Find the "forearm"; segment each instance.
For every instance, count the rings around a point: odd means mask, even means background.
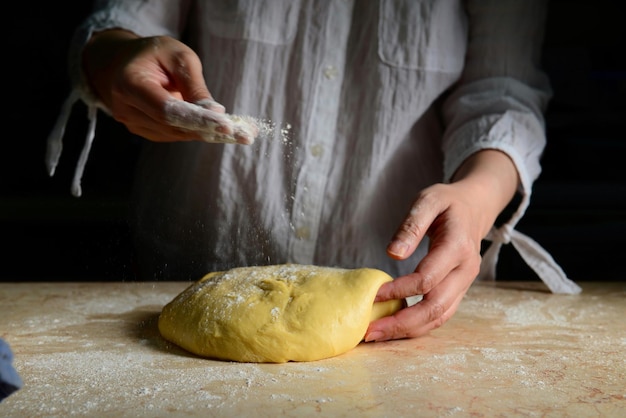
[[[476,219],[481,229],[482,237],[486,236],[498,216],[510,202],[518,189],[519,179],[516,168],[512,160],[503,152],[493,149],[486,149],[473,154],[464,161],[455,173],[451,182],[456,187],[461,187],[464,191],[480,209],[478,213],[479,219]]]

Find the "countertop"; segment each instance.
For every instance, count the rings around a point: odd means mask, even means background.
[[[453,318],[442,327],[421,338],[360,345],[342,356],[309,363],[255,364],[216,361],[196,357],[161,339],[156,324],[161,307],[188,286],[188,282],[36,283],[0,283],[0,335],[13,349],[15,366],[25,386],[0,403],[0,417],[61,417],[76,416],[119,417],[328,416],[402,417],[407,416],[462,416],[625,417],[626,409],[626,282],[579,283],[583,288],[581,295],[552,295],[538,282],[475,282]]]

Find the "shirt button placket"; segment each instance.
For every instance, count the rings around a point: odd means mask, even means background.
[[[352,6],[343,1],[334,1],[331,5],[328,15],[325,44],[322,48],[324,53],[315,90],[314,104],[308,124],[309,128],[305,141],[306,151],[303,156],[303,161],[297,181],[292,218],[294,234],[290,247],[292,262],[310,264],[314,262],[315,248],[317,243],[325,192],[328,182],[335,183],[329,178],[331,165],[331,150],[336,130],[337,118],[339,110],[340,86],[343,74],[341,70],[344,66],[345,48],[338,46],[347,43],[348,31]]]

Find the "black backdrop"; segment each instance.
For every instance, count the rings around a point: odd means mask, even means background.
[[[45,142],[69,88],[66,72],[66,50],[74,28],[90,8],[90,1],[65,2],[36,1],[13,4],[4,19],[5,43],[3,62],[5,94],[0,192],[0,225],[2,248],[0,252],[0,281],[68,280],[133,280],[131,250],[126,214],[131,178],[140,140],[106,117],[100,116],[97,136],[83,180],[85,194],[78,199],[71,196],[69,190],[73,170],[86,130],[85,108],[78,104],[68,126],[63,155],[55,177],[49,178],[44,167]],[[552,81],[555,94],[547,115],[548,144],[543,159],[543,172],[535,187],[533,201],[519,228],[542,244],[574,280],[626,280],[622,262],[626,245],[626,17],[617,1],[551,0],[544,52],[544,66]],[[537,279],[510,247],[506,245],[501,256],[499,278],[513,280]]]

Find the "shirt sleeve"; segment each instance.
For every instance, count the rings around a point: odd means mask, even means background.
[[[528,207],[533,183],[541,172],[540,159],[546,143],[544,113],[552,93],[547,75],[539,68],[546,15],[546,2],[541,0],[471,0],[466,3],[469,25],[465,67],[460,80],[443,103],[443,116],[446,127],[443,142],[445,180],[449,181],[462,162],[472,154],[483,149],[497,149],[507,154],[513,162],[519,174],[520,203],[508,221],[498,228],[493,227],[487,238],[492,244],[483,258],[480,278],[495,279],[495,267],[501,245],[511,242],[525,260],[554,293],[577,293],[581,289],[570,281],[549,254],[534,241],[513,229]]]
[[[539,161],[545,142],[543,114],[551,94],[548,78],[538,66],[545,18],[544,2],[540,0],[521,1],[513,0],[480,0],[468,2],[467,7],[469,18],[469,39],[465,67],[460,81],[444,103],[443,113],[446,126],[446,131],[443,144],[445,157],[444,166],[446,180],[450,179],[461,163],[471,154],[486,148],[498,149],[508,154],[514,162],[520,175],[522,193],[530,193],[530,187],[541,171]]]
[[[23,386],[22,380],[13,366],[13,354],[8,344],[4,340],[0,339],[0,402],[11,394],[19,389]]]
[[[168,0],[97,0],[94,4],[94,8],[92,12],[76,29],[69,48],[68,57],[68,66],[71,79],[74,88],[79,90],[80,98],[89,105],[95,105],[106,111],[106,109],[91,91],[82,71],[82,52],[84,47],[94,33],[104,30],[118,28],[130,31],[142,37],[157,36],[164,35],[179,38],[185,28],[187,12],[190,6],[191,0],[172,1]]]
[[[48,174],[53,177],[62,153],[64,132],[74,105],[79,101],[84,102],[88,109],[87,113],[89,121],[88,129],[83,147],[76,166],[71,188],[72,194],[77,197],[82,195],[81,181],[95,134],[98,109],[110,114],[111,113],[92,91],[82,69],[82,51],[94,32],[116,28],[128,30],[142,37],[166,35],[177,38],[183,33],[188,13],[192,0],[171,1],[167,0],[96,0],[92,12],[75,30],[68,53],[68,70],[72,85],[71,91],[63,104],[58,118],[48,137],[45,161]]]

